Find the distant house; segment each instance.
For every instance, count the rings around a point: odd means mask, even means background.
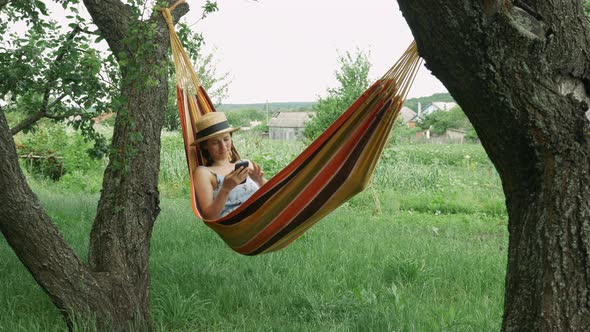
[[[458,129],[449,128],[445,133],[445,135],[448,140],[452,142],[464,143],[465,138],[466,134],[466,131]]]
[[[418,110],[412,118],[407,122],[409,127],[413,128],[421,120],[426,116],[439,111],[449,111],[455,107],[459,105],[454,102],[433,102],[423,109],[422,110],[421,103],[418,103]]]
[[[305,123],[311,119],[314,113],[302,112],[280,112],[268,122],[269,132],[269,138],[275,140],[300,140],[303,138],[303,134]]]
[[[432,103],[422,110],[422,116],[426,116],[436,112],[439,111],[449,111],[453,108],[459,105],[456,104],[458,103],[452,102],[432,102]]]
[[[405,106],[403,106],[400,111],[399,117],[401,118],[404,124],[409,124],[412,119],[418,114],[411,109]]]

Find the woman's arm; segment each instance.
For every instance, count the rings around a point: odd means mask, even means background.
[[[198,167],[194,173],[194,180],[198,204],[200,211],[205,219],[216,219],[222,212],[232,189],[236,187],[245,177],[247,173],[247,169],[236,170],[226,175],[219,191],[214,200],[213,195],[215,181],[212,181],[212,174],[206,167]]]

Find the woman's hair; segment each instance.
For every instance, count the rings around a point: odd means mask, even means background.
[[[207,141],[209,140],[204,140],[199,143],[199,151],[200,149],[202,155],[205,160],[206,164],[203,166],[205,166],[209,167],[213,165],[213,161],[211,158],[206,146],[207,146]],[[230,150],[231,156],[230,162],[235,162],[239,159],[234,152],[233,147],[233,141],[232,143],[232,149]],[[233,133],[230,133],[230,136],[233,136]]]
[[[205,166],[210,167],[208,166],[212,166],[212,160],[206,147],[207,141],[208,140],[204,140],[199,143],[199,149],[206,163]]]

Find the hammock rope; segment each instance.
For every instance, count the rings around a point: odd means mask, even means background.
[[[200,165],[204,165],[204,158],[192,144],[195,139],[195,121],[204,114],[215,110],[192,65],[175,31],[170,10],[163,7],[162,11],[168,25],[177,81],[177,99],[186,155],[191,182],[191,203],[194,214],[219,235],[232,250],[245,255],[254,255],[279,250],[291,243],[322,218],[365,188],[369,181],[421,63],[414,41],[399,60],[383,76],[372,85],[328,128],[293,161],[272,178],[241,206],[224,217],[212,220],[203,219],[198,207],[192,173]],[[232,151],[238,156],[233,146]]]

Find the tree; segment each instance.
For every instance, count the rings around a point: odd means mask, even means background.
[[[340,69],[335,74],[340,86],[336,88],[328,89],[326,98],[319,98],[313,109],[317,116],[306,124],[304,132],[304,136],[308,139],[313,140],[318,136],[346,110],[368,87],[369,84],[368,75],[371,65],[368,59],[368,55],[359,50],[353,55],[349,52],[339,56],[338,61],[340,65]]]
[[[242,126],[246,127],[250,126],[250,122],[256,121],[265,122],[267,115],[264,111],[251,108],[246,108],[248,109],[243,109],[231,111],[226,111],[224,112],[226,115],[229,123],[234,126]]]
[[[60,24],[48,18],[48,13],[43,2],[38,1],[33,7],[30,2],[11,2],[11,6],[0,6],[1,19],[5,22],[20,19],[26,21],[30,28],[22,35],[10,30],[6,24],[0,25],[0,33],[7,37],[0,46],[0,76],[4,78],[0,82],[0,99],[7,100],[6,111],[20,113],[21,121],[10,128],[13,135],[23,131],[34,130],[38,121],[44,118],[60,121],[70,119],[67,123],[81,131],[84,137],[96,143],[91,154],[100,158],[106,151],[106,139],[93,129],[94,117],[108,111],[113,97],[116,93],[119,76],[112,56],[106,57],[93,47],[91,38],[97,38],[97,33],[90,31],[85,21],[78,13],[75,6],[68,8],[70,15],[69,31],[65,34],[60,32]]]
[[[132,1],[129,5],[118,1],[83,0],[85,5],[101,35],[107,42],[118,65],[121,79],[119,95],[110,105],[117,113],[108,165],[104,174],[103,187],[90,237],[88,263],[83,262],[66,242],[27,184],[19,165],[15,147],[5,116],[5,110],[0,108],[0,190],[0,231],[21,261],[64,316],[70,328],[75,318],[94,321],[99,330],[151,330],[149,307],[149,254],[151,233],[159,211],[158,179],[160,155],[160,133],[163,126],[168,89],[168,62],[169,38],[166,24],[157,10],[146,16],[142,1]],[[3,2],[0,9],[14,4],[25,13],[39,6],[22,7],[20,2]],[[188,5],[180,5],[174,13],[176,21],[188,11]]]
[[[446,93],[436,93],[429,96],[413,98],[406,99],[403,105],[415,111],[419,110],[418,109],[418,103],[421,103],[421,107],[424,107],[434,102],[453,102],[455,101],[450,94]]]
[[[459,129],[472,132],[473,128],[471,124],[460,107],[455,107],[448,111],[438,111],[427,115],[417,124],[423,129],[427,129],[432,128],[432,132],[439,135],[443,134],[449,129]]]
[[[590,128],[588,116],[590,81],[590,36],[582,2],[578,1],[494,0],[477,1],[457,0],[397,0],[416,40],[420,54],[425,60],[428,67],[442,82],[467,115],[500,176],[506,198],[508,217],[509,242],[503,325],[503,331],[589,331],[590,327]]]

